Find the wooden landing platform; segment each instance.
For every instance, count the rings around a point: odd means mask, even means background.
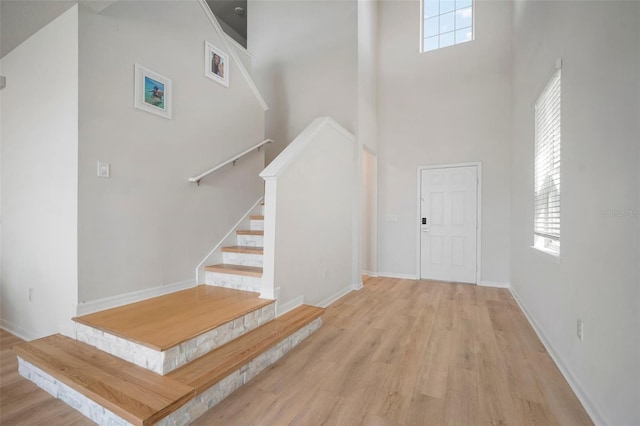
[[[228,322],[241,317],[248,313],[270,304],[272,300],[260,299],[257,293],[204,285],[104,311],[73,318],[75,321],[157,350],[163,351],[195,337]]]

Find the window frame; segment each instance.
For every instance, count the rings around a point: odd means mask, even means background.
[[[471,0],[471,4],[470,7],[472,12],[471,21],[471,39],[459,43],[455,43],[455,37],[453,44],[428,50],[425,50],[425,27],[424,23],[425,19],[424,15],[425,11],[425,0],[419,0],[420,4],[420,30],[419,53],[425,53],[432,52],[470,42],[475,41],[476,23],[476,0]],[[456,31],[454,22],[454,30],[450,32],[455,34]],[[454,5],[453,13],[457,10]],[[442,35],[438,30],[438,36]],[[459,0],[452,0],[455,1]]]
[[[533,107],[534,117],[533,129],[534,133],[534,174],[533,197],[534,201],[533,212],[533,243],[532,248],[548,255],[558,262],[560,257],[562,212],[561,207],[562,155],[562,60],[558,59],[550,76],[546,79],[544,87],[536,99]],[[552,217],[557,220],[557,235],[552,235],[539,231],[537,219],[539,212],[538,194],[537,189],[541,186],[540,181],[542,177],[538,175],[537,170],[540,159],[539,145],[545,145],[544,149],[552,148],[553,154],[544,154],[547,164],[543,167],[551,167],[552,172],[545,174],[544,181],[552,174],[557,178],[557,213]],[[557,125],[558,133],[557,140],[539,139],[538,105],[546,105],[550,102],[558,104],[557,123],[553,122],[543,128],[546,130]],[[557,92],[557,100],[547,97]],[[557,81],[558,90],[552,90]],[[544,195],[548,196],[551,190],[547,190]],[[549,222],[544,225],[549,228]],[[555,181],[551,180],[554,184],[555,191]],[[546,209],[550,208],[548,203]]]

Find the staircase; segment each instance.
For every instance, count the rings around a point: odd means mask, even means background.
[[[321,316],[325,309],[303,305],[275,319],[275,301],[258,298],[262,271],[263,216],[250,216],[250,229],[237,231],[237,245],[222,248],[223,263],[206,267],[206,285],[75,318],[77,339],[56,335],[17,345],[13,348],[18,356],[20,374],[101,425],[187,425],[277,360],[322,325]]]
[[[210,285],[256,292],[261,292],[261,284],[263,261],[264,227],[264,215],[250,215],[250,230],[236,230],[237,246],[222,247],[223,264],[205,266],[205,282]],[[264,211],[264,202],[260,207]]]

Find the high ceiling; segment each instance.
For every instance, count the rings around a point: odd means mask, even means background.
[[[78,2],[78,0],[0,0],[0,58],[4,56],[54,19]],[[247,21],[247,0],[207,0],[214,13],[218,18],[224,30],[239,43],[246,47]],[[92,0],[83,3],[97,10],[102,9],[114,1]],[[244,14],[238,14],[235,9],[239,7],[243,9]]]

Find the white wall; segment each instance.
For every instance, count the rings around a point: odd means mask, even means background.
[[[361,242],[362,270],[376,276],[378,271],[377,256],[377,222],[377,156],[366,150],[362,151],[362,199]]]
[[[267,113],[266,134],[276,142],[267,149],[267,162],[271,161],[314,119],[321,116],[330,116],[348,130],[354,133],[357,114],[358,85],[357,80],[358,65],[357,38],[357,0],[331,1],[301,0],[290,1],[248,0],[248,50],[253,54],[252,75],[270,107]]]
[[[265,204],[265,262],[273,255],[274,261],[273,278],[274,288],[280,288],[279,307],[292,303],[297,299],[304,296],[304,303],[323,306],[354,288],[353,278],[352,267],[354,231],[353,214],[353,194],[358,181],[355,166],[354,137],[329,119],[322,118],[316,120],[273,162],[261,174],[267,181]],[[276,205],[275,216],[270,207]],[[270,273],[265,266],[265,274]]]
[[[2,123],[1,131],[2,215],[3,226],[1,243],[3,256],[1,293],[2,327],[24,338],[31,339],[56,332],[60,324],[71,317],[77,300],[77,262],[78,250],[77,211],[78,183],[77,179],[78,119],[78,9],[74,6],[9,53],[0,61],[1,73],[7,77],[7,87],[0,92]],[[32,300],[28,299],[29,287],[33,289]]]
[[[640,278],[638,268],[639,204],[640,79],[640,3],[603,1],[583,2],[564,1],[556,2],[520,1],[514,5],[513,88],[512,222],[511,227],[512,266],[511,283],[521,301],[596,423],[618,425],[640,424]],[[559,265],[531,249],[533,214],[533,114],[531,108],[549,76],[558,57],[562,57],[562,206],[561,259]],[[580,342],[576,335],[577,318],[584,320],[584,341]],[[607,216],[607,210],[623,212],[621,216]]]
[[[126,1],[116,3],[97,14],[88,9],[81,9],[80,22],[79,265],[79,298],[82,302],[194,279],[194,267],[243,215],[263,192],[263,181],[257,176],[263,167],[263,151],[246,156],[233,167],[229,166],[204,179],[199,187],[187,179],[236,155],[264,139],[264,112],[234,63],[230,63],[230,87],[226,88],[205,77],[203,72],[204,40],[220,48],[225,47],[196,1]],[[133,108],[135,61],[173,80],[173,120],[168,120]],[[96,178],[96,161],[105,161],[111,163],[111,179]]]
[[[377,84],[378,70],[378,0],[358,0],[358,18],[357,22],[358,32],[358,108],[356,133],[360,142],[373,152],[376,152],[378,133],[377,127],[378,99],[378,88]]]
[[[511,2],[477,0],[475,10],[475,41],[426,53],[419,53],[419,2],[387,0],[379,3],[378,98],[379,221],[379,272],[412,276],[416,276],[417,202],[417,165],[482,161],[482,244],[481,280],[506,284],[509,279],[509,255],[510,143],[511,134],[510,79]],[[384,222],[385,215],[397,215],[397,222]]]

